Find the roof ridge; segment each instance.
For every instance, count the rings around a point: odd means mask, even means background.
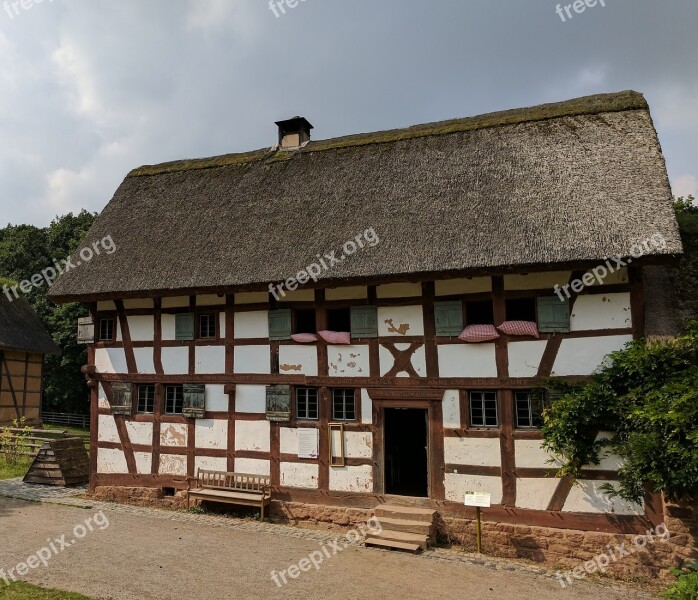
[[[416,125],[404,128],[351,135],[310,142],[305,148],[292,152],[284,152],[273,149],[262,149],[249,152],[228,154],[205,158],[182,160],[138,167],[129,173],[128,177],[137,177],[238,165],[248,165],[265,160],[287,160],[297,155],[374,144],[391,143],[418,138],[438,136],[531,122],[537,122],[566,117],[635,110],[650,110],[643,94],[630,90],[620,92],[592,95],[564,101],[508,110],[461,118]]]

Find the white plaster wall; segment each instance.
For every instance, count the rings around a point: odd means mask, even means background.
[[[445,481],[446,499],[463,505],[465,492],[482,492],[491,494],[491,502],[493,505],[500,504],[502,499],[502,483],[500,477],[478,476],[446,473],[445,476]]]
[[[504,282],[505,290],[541,290],[550,289],[550,295],[555,294],[554,289],[555,285],[563,286],[569,283],[571,275],[571,271],[558,271],[556,272],[548,272],[532,273],[524,275],[504,275]]]
[[[524,479],[517,479],[516,502],[516,506],[520,508],[535,510],[546,510],[558,485],[560,480],[556,478],[548,477],[550,478]]]
[[[510,377],[535,377],[538,372],[541,360],[545,351],[547,344],[546,340],[534,341],[513,342],[508,344],[509,368]]]
[[[515,440],[515,462],[517,467],[526,468],[537,468],[552,469],[560,467],[562,463],[558,457],[553,464],[547,461],[556,457],[553,455],[542,448],[542,442],[539,440]]]
[[[364,424],[373,424],[373,403],[367,389],[361,389],[361,422]]]
[[[187,455],[181,455],[161,454],[159,464],[159,474],[175,475],[180,476],[187,476]]]
[[[226,335],[226,314],[223,310],[219,314],[219,329],[220,335],[223,339]]]
[[[154,337],[154,317],[151,315],[140,315],[136,316],[127,316],[130,336],[132,341],[153,341]]]
[[[345,431],[345,450],[347,458],[373,458],[373,440],[371,432],[353,432]]]
[[[111,374],[118,373],[128,373],[124,350],[123,348],[97,348],[95,351],[95,365],[98,372]]]
[[[98,408],[105,408],[107,409],[111,407],[107,399],[106,394],[103,387],[101,383],[98,383]]]
[[[228,421],[219,419],[197,419],[195,425],[195,444],[197,448],[212,449],[227,449],[227,433]]]
[[[264,292],[247,292],[235,294],[235,304],[241,304],[239,305],[250,304],[257,304],[266,303],[269,301],[269,297],[268,293]]]
[[[154,350],[151,346],[146,348],[134,348],[133,350],[138,373],[145,374],[155,374],[154,359]]]
[[[188,374],[189,366],[189,347],[163,347],[161,353],[161,357],[164,373],[169,375],[184,374]]]
[[[393,368],[395,363],[395,359],[392,354],[388,349],[381,345],[379,348],[379,356],[381,376],[385,376]],[[411,361],[412,366],[419,376],[426,377],[426,358],[424,346],[422,346],[412,354]],[[405,351],[410,347],[410,344],[395,344],[396,350]],[[403,371],[397,374],[397,377],[410,377],[407,372]]]
[[[336,377],[369,377],[370,373],[369,358],[369,346],[351,345],[340,346],[328,345],[328,353],[329,375]]]
[[[120,440],[115,420],[113,416],[109,415],[98,415],[98,441],[103,442],[116,443],[120,443]]]
[[[234,334],[236,339],[248,339],[269,338],[269,330],[268,311],[254,311],[252,312],[238,312],[234,314]]]
[[[227,458],[223,457],[210,457],[196,456],[194,463],[195,471],[199,469],[206,470],[210,470],[226,472],[228,471],[227,466]]]
[[[415,305],[411,306],[378,307],[377,311],[378,327],[379,336],[386,337],[423,336],[424,332],[423,311],[421,305]]]
[[[481,277],[469,279],[456,279],[435,281],[435,292],[436,296],[464,295],[468,294],[488,292],[492,290],[491,277]]]
[[[293,291],[289,291],[284,287],[283,291],[286,293],[283,295],[278,291],[279,298],[281,302],[314,302],[315,298],[315,293],[313,289],[301,289]]]
[[[108,311],[114,311],[116,310],[116,306],[114,302],[112,301],[98,301],[97,304],[97,311],[101,312]]]
[[[225,392],[225,386],[217,384],[210,384],[205,386],[205,410],[211,412],[228,412],[229,408],[229,400],[228,396]]]
[[[271,351],[269,345],[262,345],[258,346],[236,346],[234,350],[234,373],[259,374],[270,374],[271,370]]]
[[[197,374],[221,374],[225,373],[225,346],[197,346],[195,349],[195,368]]]
[[[161,330],[162,340],[167,341],[171,341],[176,339],[175,320],[175,315],[171,314],[161,314]]]
[[[216,294],[206,294],[197,296],[196,301],[196,307],[211,306],[218,306],[225,305],[226,299],[224,295],[220,296]]]
[[[460,429],[461,425],[461,418],[460,395],[458,390],[446,390],[442,402],[443,424],[444,429]]]
[[[151,474],[152,466],[152,454],[148,452],[134,452],[136,467],[138,474],[146,475]]]
[[[601,285],[606,285],[625,284],[629,283],[629,277],[627,267],[623,267],[608,274],[601,283]],[[600,285],[594,276],[594,282],[590,286]],[[611,264],[615,269],[615,262],[611,259]],[[593,270],[589,270],[588,272],[593,274]]]
[[[135,422],[127,421],[126,426],[130,442],[134,445],[140,445],[151,446],[153,439],[153,423],[149,422]]]
[[[495,353],[495,344],[486,343],[484,344],[446,344],[438,346],[439,373],[440,377],[496,377],[497,373]]]
[[[143,299],[127,299],[123,300],[124,308],[128,310],[133,309],[154,309],[154,303],[152,299],[145,298]]]
[[[571,331],[630,328],[632,324],[630,300],[630,293],[619,293],[615,294],[580,295],[575,302],[570,322]]]
[[[395,283],[377,286],[377,298],[397,298],[420,297],[422,296],[422,287],[420,283]]]
[[[115,321],[115,329],[116,327],[115,335],[115,339],[118,343],[119,342],[123,341],[121,327],[120,319],[116,318]]]
[[[268,476],[270,475],[270,461],[268,460],[243,458],[235,458],[235,472],[257,475]]]
[[[162,308],[182,308],[190,306],[190,301],[188,296],[181,296],[177,297],[167,297],[162,299]]]
[[[601,365],[608,354],[614,351],[622,349],[624,345],[633,340],[631,335],[625,336],[610,336],[594,338],[564,339],[562,343],[551,375],[555,376],[578,375],[590,375]]]
[[[331,289],[326,289],[326,300],[330,301],[337,300],[367,299],[368,295],[367,286],[356,286],[354,287],[347,287]]]
[[[266,413],[266,387],[262,385],[244,385],[236,384],[235,401],[235,408],[236,412],[245,413],[257,413],[262,414]]]
[[[501,451],[499,438],[468,438],[444,437],[444,450],[445,464],[463,465],[472,466],[492,466],[497,467],[501,465]]]
[[[238,450],[264,452],[270,452],[270,423],[264,419],[257,421],[235,421],[235,449]]]
[[[290,375],[297,375],[318,376],[318,364],[317,347],[313,345],[283,345],[279,347],[279,366],[281,374]]]
[[[294,463],[282,462],[280,465],[280,480],[281,486],[288,487],[314,489],[318,489],[319,467],[317,464],[300,463]]]
[[[160,442],[161,446],[172,447],[186,447],[188,444],[188,425],[181,423],[161,423]]]
[[[336,468],[331,466],[329,476],[329,488],[333,491],[357,492],[369,493],[373,491],[373,484],[372,480],[373,474],[373,468],[369,465],[362,465],[360,466],[355,466]]]
[[[128,468],[125,456],[123,451],[118,449],[112,449],[98,448],[97,461],[97,472],[105,474],[128,474]]]
[[[296,455],[298,454],[299,442],[298,443],[299,436],[297,428],[281,427],[280,430],[280,452],[283,454],[291,454]]]
[[[631,503],[616,497],[611,500],[601,488],[606,482],[617,487],[618,481],[600,481],[580,480],[572,489],[562,510],[564,512],[606,513],[640,515],[644,513],[644,508],[642,504]]]

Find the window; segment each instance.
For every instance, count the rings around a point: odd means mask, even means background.
[[[514,393],[515,400],[516,428],[540,428],[543,422],[544,394],[538,391],[518,391]]]
[[[378,337],[377,306],[356,306],[351,308],[351,338],[374,338]]]
[[[351,332],[351,312],[350,308],[341,308],[337,309],[327,309],[327,328],[329,331],[340,332]]]
[[[211,339],[216,337],[216,314],[200,314],[199,317],[199,339]]]
[[[538,303],[538,327],[540,332],[547,333],[565,333],[570,331],[570,314],[569,299],[560,300],[556,295],[549,297],[540,297],[537,299]]]
[[[437,336],[459,336],[463,330],[463,318],[462,303],[459,301],[443,301],[434,303],[435,325],[435,332]]]
[[[335,389],[332,391],[333,403],[333,420],[338,421],[352,421],[356,419],[355,402],[355,390],[351,389]]]
[[[194,332],[195,324],[194,315],[190,313],[181,313],[175,315],[175,339],[178,341],[189,341],[194,340]]]
[[[183,396],[183,385],[166,386],[165,407],[165,413],[169,415],[177,415],[182,414],[183,410],[184,397]]]
[[[99,341],[113,341],[114,339],[115,319],[112,317],[108,318],[104,318],[100,319],[99,332]]]
[[[489,325],[494,324],[494,319],[493,306],[491,300],[485,300],[487,301],[466,302],[466,320],[468,325]]]
[[[316,311],[313,309],[299,309],[295,311],[295,321],[294,334],[306,334],[308,333],[313,334],[317,332],[316,323]]]
[[[506,321],[521,321],[536,322],[536,302],[535,298],[521,298],[519,299],[512,299],[506,300]]]
[[[269,328],[270,340],[286,340],[291,338],[292,331],[291,318],[291,309],[281,309],[270,311],[268,319],[269,323]]]
[[[313,420],[318,420],[318,390],[315,388],[297,388],[296,393],[296,411],[298,419]]]
[[[470,424],[474,427],[498,427],[497,401],[497,396],[496,392],[482,391],[474,391],[469,394],[470,404]]]
[[[138,385],[138,396],[137,413],[154,413],[155,393],[155,385]]]

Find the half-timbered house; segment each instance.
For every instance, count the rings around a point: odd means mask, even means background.
[[[38,317],[24,297],[9,299],[4,295],[0,295],[0,424],[6,425],[24,418],[27,424],[37,425],[41,423],[43,361],[45,355],[60,353],[59,349],[43,326]]]
[[[671,333],[661,277],[662,268],[682,252],[664,160],[646,102],[639,93],[625,92],[402,129],[310,142],[311,123],[300,117],[279,123],[280,143],[267,150],[141,167],[131,171],[89,233],[86,244],[110,234],[119,248],[63,275],[52,289],[53,300],[88,302],[94,326],[85,373],[92,388],[92,489],[119,487],[177,490],[200,468],[270,475],[276,503],[369,508],[399,495],[401,503],[433,507],[449,518],[474,514],[462,504],[466,490],[489,492],[493,505],[485,519],[568,529],[640,532],[659,510],[651,494],[641,506],[608,497],[600,487],[614,478],[619,463],[612,455],[586,469],[578,486],[556,478],[539,430],[549,377],[582,382],[612,353],[636,337]]]

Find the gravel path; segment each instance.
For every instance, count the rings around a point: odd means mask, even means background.
[[[609,600],[653,597],[640,591],[612,588],[585,581],[564,589],[546,570],[514,562],[438,549],[416,556],[365,549],[354,543],[345,547],[343,534],[244,520],[93,502],[57,494],[38,503],[0,496],[0,568],[6,571],[65,533],[65,541],[74,543],[46,561],[49,565],[31,570],[22,579],[33,583],[81,593],[103,599],[126,600],[189,600],[282,598],[312,600],[395,598],[402,600],[422,599],[510,598],[538,600],[603,598]],[[293,580],[287,572],[291,565],[311,567]],[[101,510],[109,521],[107,528],[99,516],[82,532],[86,521]],[[287,584],[277,575],[280,587],[272,580],[272,571],[286,571]],[[301,558],[323,558],[318,570]],[[0,494],[9,495],[7,489],[0,486]],[[61,543],[54,541],[54,547],[59,551]],[[339,534],[340,544],[332,544]]]

